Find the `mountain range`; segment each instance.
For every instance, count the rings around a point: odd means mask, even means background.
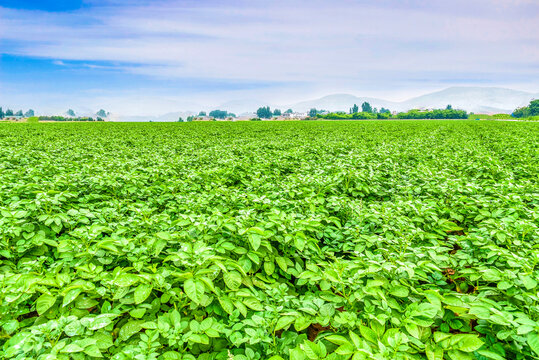
[[[515,108],[527,105],[531,99],[539,98],[539,93],[534,93],[510,89],[494,87],[451,87],[443,90],[430,93],[399,102],[370,97],[365,97],[348,94],[334,94],[315,99],[289,104],[270,104],[262,100],[248,99],[229,101],[205,110],[218,109],[225,110],[238,114],[255,112],[259,106],[269,106],[273,109],[278,108],[284,111],[290,108],[297,112],[305,112],[312,108],[334,111],[343,111],[348,112],[349,108],[356,104],[360,107],[363,102],[369,102],[371,106],[379,109],[383,107],[393,111],[406,111],[412,109],[423,109],[444,108],[449,104],[456,109],[462,109],[469,112],[490,114],[501,113],[511,113]],[[176,121],[180,116],[184,118],[190,115],[198,114],[199,109],[191,109],[187,111],[173,112],[150,118],[146,116],[132,117],[114,116],[114,120],[123,121]]]
[[[390,101],[382,99],[369,97],[360,97],[348,94],[338,94],[330,95],[317,99],[301,102],[287,106],[297,111],[306,111],[312,108],[323,109],[331,111],[347,111],[354,104],[360,106],[364,101],[369,102],[372,106],[377,108],[384,107],[394,111],[405,111],[416,108],[444,108],[449,104],[456,108],[478,113],[511,113],[515,108],[527,105],[529,101],[535,98],[539,98],[539,93],[533,93],[503,88],[487,87],[451,87],[446,89],[430,93],[416,97],[400,102]]]

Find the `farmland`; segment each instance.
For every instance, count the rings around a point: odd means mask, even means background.
[[[136,123],[0,124],[0,359],[203,359],[271,360],[362,359],[531,359],[539,357],[539,123],[459,121],[355,121],[204,123]]]

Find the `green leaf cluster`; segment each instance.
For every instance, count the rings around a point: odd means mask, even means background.
[[[98,123],[0,124],[0,359],[132,359],[237,360],[396,359],[458,360],[463,359],[533,359],[539,357],[539,129],[536,123],[458,121],[354,122],[318,122]]]

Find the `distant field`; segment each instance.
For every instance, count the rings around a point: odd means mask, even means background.
[[[0,359],[239,359],[531,359],[539,356],[539,123],[483,121],[365,121],[0,124]]]
[[[528,121],[537,121],[539,120],[539,116],[531,116],[524,118],[517,118],[513,117],[509,114],[496,114],[492,115],[480,114],[470,114],[469,117],[470,120],[481,119],[494,119],[507,120]]]

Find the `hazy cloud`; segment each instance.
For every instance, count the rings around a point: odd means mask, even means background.
[[[92,1],[83,1],[79,8],[66,11],[48,11],[29,9],[0,8],[0,41],[11,46],[2,46],[2,53],[26,57],[52,59],[57,66],[77,62],[86,64],[87,71],[107,69],[142,77],[170,80],[166,85],[173,91],[188,79],[223,80],[240,85],[218,90],[223,100],[242,95],[241,83],[260,83],[259,95],[271,97],[292,96],[294,100],[335,91],[349,91],[364,95],[380,94],[383,89],[396,96],[425,89],[425,79],[431,79],[431,89],[449,83],[534,87],[539,81],[539,3],[535,1],[479,0],[475,1],[407,0],[355,1],[351,0],[321,1],[260,1]],[[214,96],[212,87],[198,89],[193,97]],[[279,84],[282,90],[278,96],[266,88],[269,83]],[[103,83],[101,88],[114,90],[115,83]],[[245,92],[257,91],[251,87],[245,87]]]

